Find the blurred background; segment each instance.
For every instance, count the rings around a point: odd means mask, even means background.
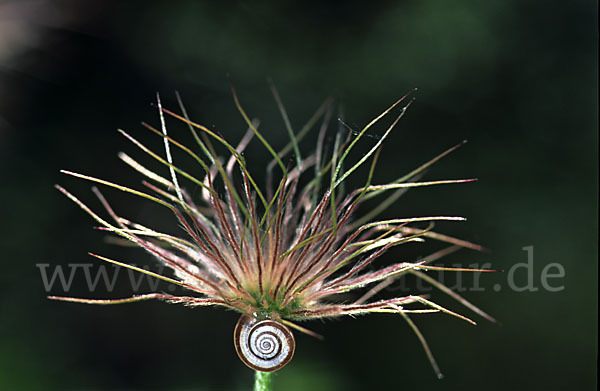
[[[261,131],[278,148],[287,142],[286,132],[266,80],[273,78],[294,126],[299,129],[328,96],[338,99],[347,125],[358,130],[410,89],[417,88],[416,100],[386,142],[374,181],[380,184],[398,177],[466,138],[469,142],[429,170],[427,180],[476,177],[476,183],[419,189],[406,193],[387,213],[385,218],[442,214],[467,216],[467,223],[437,224],[437,230],[487,246],[489,253],[460,250],[440,263],[485,266],[505,271],[478,276],[446,273],[443,281],[501,321],[501,326],[483,320],[436,291],[431,298],[478,321],[476,328],[443,314],[414,317],[434,352],[446,378],[437,380],[416,337],[399,316],[377,315],[305,324],[326,337],[324,342],[298,334],[295,360],[275,375],[275,390],[451,389],[472,390],[595,390],[597,348],[598,44],[597,3],[588,1],[381,1],[305,1],[294,5],[281,2],[135,1],[24,1],[0,1],[0,230],[2,271],[0,275],[0,390],[250,390],[253,374],[236,357],[231,336],[238,315],[217,309],[193,309],[156,302],[103,307],[48,301],[47,294],[102,298],[125,297],[133,293],[124,270],[111,290],[101,283],[90,293],[83,270],[95,276],[101,263],[88,257],[88,251],[158,269],[144,251],[112,245],[86,214],[52,187],[61,183],[97,211],[101,209],[87,183],[60,174],[59,169],[69,169],[139,188],[141,177],[117,159],[119,150],[139,158],[143,154],[115,131],[120,127],[160,152],[161,140],[144,130],[139,122],[160,123],[152,104],[158,91],[167,107],[177,110],[174,90],[180,92],[193,120],[218,130],[230,140],[239,140],[246,128],[233,103],[228,78],[234,82],[247,113],[261,119]],[[168,231],[178,230],[173,217],[143,200],[108,189],[104,193],[120,214]],[[378,261],[378,266],[429,254],[436,243],[395,247]],[[259,178],[269,155],[255,140],[245,155]],[[59,265],[72,280],[67,293],[56,280],[47,293],[42,274],[52,273]],[[355,160],[383,134],[387,122],[372,129],[359,145]],[[192,146],[187,129],[176,121],[169,121],[170,134]],[[392,295],[404,288],[397,283],[385,294]],[[91,268],[68,269],[72,264],[92,264]],[[362,185],[364,178],[358,174],[350,180]],[[146,280],[139,292],[153,291]],[[314,137],[302,146],[310,152]],[[182,157],[182,166],[198,169]]]

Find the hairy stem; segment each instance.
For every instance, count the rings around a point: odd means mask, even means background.
[[[255,378],[254,391],[271,391],[272,389],[271,376],[271,372],[269,372],[255,371]]]

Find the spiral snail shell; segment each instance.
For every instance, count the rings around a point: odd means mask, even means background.
[[[234,344],[238,355],[243,362],[252,369],[264,372],[269,372],[277,370],[283,367],[292,359],[295,348],[295,341],[292,332],[286,326],[281,323],[271,319],[259,320],[252,316],[244,314],[240,318],[237,323],[234,332]]]

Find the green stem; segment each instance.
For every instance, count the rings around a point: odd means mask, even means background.
[[[266,372],[256,371],[255,374],[255,378],[254,391],[271,391],[272,389],[271,376],[271,372]]]

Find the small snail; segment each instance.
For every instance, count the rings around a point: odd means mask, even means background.
[[[234,332],[234,344],[238,355],[243,362],[252,369],[264,372],[269,372],[277,370],[283,367],[292,359],[295,348],[295,341],[292,332],[286,326],[281,323],[271,319],[261,320],[249,315],[244,314],[240,318],[236,325]]]

